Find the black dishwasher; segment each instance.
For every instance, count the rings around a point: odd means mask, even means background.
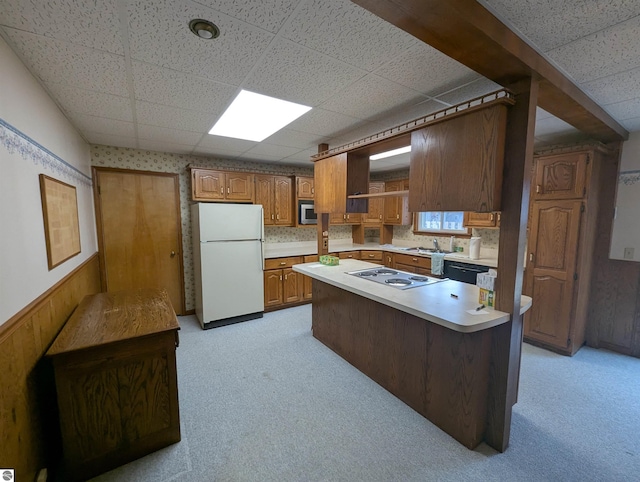
[[[478,273],[483,273],[488,272],[490,268],[486,266],[454,261],[444,260],[444,277],[448,278],[452,280],[459,281],[471,284],[476,284],[476,277]]]

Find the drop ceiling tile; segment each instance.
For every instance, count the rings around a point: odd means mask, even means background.
[[[480,96],[502,89],[500,85],[490,80],[483,77],[478,80],[461,87],[442,94],[436,97],[437,100],[453,105],[459,104]]]
[[[270,162],[279,161],[283,158],[281,156],[273,155],[272,156],[266,155],[259,155],[244,153],[240,155],[235,159],[241,159],[246,161],[263,162]]]
[[[274,33],[278,31],[286,20],[289,17],[300,0],[262,0],[258,1],[236,0],[194,0],[196,2],[243,21]],[[210,20],[216,23],[212,17]]]
[[[83,131],[82,133],[90,144],[97,145],[113,146],[133,148],[137,148],[138,146],[137,139],[132,137],[128,137],[98,133],[87,131]]]
[[[124,49],[122,44],[118,8],[118,0],[106,0],[89,2],[77,0],[60,0],[38,1],[12,0],[0,0],[0,10],[3,14],[0,18],[0,24],[20,30],[47,37],[70,42],[90,48],[107,51],[119,55],[124,55]]]
[[[409,103],[414,104],[425,99],[415,91],[375,75],[370,74],[365,77],[353,83],[319,106],[324,109],[364,120]]]
[[[258,144],[258,142],[221,136],[211,135],[207,135],[203,137],[198,145],[199,148],[206,148],[219,149],[240,152],[240,153],[245,152]]]
[[[477,73],[426,44],[420,43],[409,50],[397,56],[376,70],[375,74],[414,90],[427,95],[437,95],[470,82],[481,77]]]
[[[201,133],[185,131],[143,124],[138,124],[138,135],[140,140],[150,140],[160,142],[187,145],[195,146],[200,140],[203,135]]]
[[[300,149],[305,149],[311,146],[324,142],[324,137],[314,134],[287,129],[281,129],[263,141],[270,144],[277,145],[297,148]]]
[[[208,80],[204,78],[142,62],[133,61],[133,75],[135,96],[137,100],[141,100],[159,104],[164,104],[179,108],[214,113],[223,112],[233,99],[237,91],[237,87]]]
[[[386,62],[402,54],[405,50],[418,43],[417,39],[351,2],[340,0],[312,0],[302,4],[290,23],[285,26],[282,31],[283,36],[304,46],[365,70],[371,71]]]
[[[346,87],[361,77],[365,75],[365,72],[342,62],[306,48],[285,39],[278,39],[270,46],[268,54],[258,62],[250,77],[246,80],[244,87],[248,90],[313,107],[330,97],[333,93]]]
[[[74,112],[69,112],[68,116],[71,121],[79,130],[108,135],[128,137],[135,138],[135,131],[133,122],[129,122],[90,115]]]
[[[619,121],[621,121],[638,117],[638,113],[640,113],[640,97],[628,100],[621,102],[605,105],[603,106],[606,111],[613,117]]]
[[[82,89],[67,84],[57,83],[46,83],[45,86],[52,96],[65,110],[90,115],[98,115],[103,117],[132,122],[133,120],[131,103],[129,97],[125,97]]]
[[[640,117],[633,117],[635,118],[628,119],[621,122],[622,125],[631,133],[640,131]]]
[[[635,0],[565,0],[558,2],[543,0],[480,0],[480,3],[487,5],[511,26],[516,28],[542,51],[546,51],[571,42],[583,36],[588,35],[629,19],[640,14],[640,3]]]
[[[271,33],[199,4],[190,1],[174,2],[159,2],[152,0],[140,0],[129,4],[129,30],[131,55],[133,59],[197,75],[216,81],[239,85],[265,50],[273,37]],[[188,28],[189,21],[195,18],[211,19],[220,29],[221,33],[217,39],[205,40],[194,35]]]
[[[320,136],[333,136],[335,133],[350,127],[361,120],[355,118],[332,112],[318,108],[314,108],[287,126],[287,128],[298,131],[312,134],[316,134]]]
[[[313,168],[313,163],[310,157],[318,153],[316,146],[315,148],[311,149],[306,149],[298,152],[282,160],[284,161],[293,162],[298,162],[307,167]]]
[[[267,144],[266,142],[262,142],[244,153],[243,156],[251,156],[258,158],[265,156],[268,158],[275,158],[282,159],[295,154],[301,151],[301,149],[297,148]]]
[[[193,150],[193,146],[155,140],[139,139],[139,149],[143,150],[159,152],[163,153],[186,154],[190,154]]]
[[[234,158],[243,153],[241,151],[236,151],[223,149],[219,149],[210,147],[203,147],[199,145],[193,151],[194,155],[217,156],[224,158]]]
[[[209,131],[213,125],[215,116],[211,114],[203,112],[181,109],[164,105],[138,101],[136,104],[136,113],[138,122],[145,124],[188,131],[197,132],[203,134]]]
[[[548,56],[559,65],[579,84],[640,67],[640,25],[640,15],[627,21],[585,37],[563,46],[547,52]]]
[[[67,42],[44,37],[13,29],[5,29],[18,54],[24,59],[28,68],[44,82],[66,83],[71,86],[122,96],[128,95],[124,57],[101,51],[90,49]]]
[[[630,70],[609,76],[604,77],[594,81],[581,84],[580,87],[597,102],[602,105],[640,97],[640,67]]]

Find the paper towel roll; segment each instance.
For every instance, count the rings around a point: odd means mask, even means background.
[[[480,257],[480,253],[481,237],[471,237],[470,240],[469,251],[469,255],[470,259],[479,259]]]

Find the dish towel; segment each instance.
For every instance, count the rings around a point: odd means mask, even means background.
[[[444,259],[445,253],[431,253],[431,271],[433,275],[442,275],[443,273]]]

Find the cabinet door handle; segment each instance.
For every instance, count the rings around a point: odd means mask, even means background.
[[[287,280],[288,275],[286,275],[285,274],[284,279]]]
[[[276,219],[279,220],[280,219],[279,215],[280,214],[276,215]]]
[[[396,219],[399,219],[399,214],[397,214],[396,217]]]
[[[314,194],[315,192],[314,188],[311,189],[311,194]]]
[[[493,221],[494,221],[494,215],[492,212],[490,215],[490,220]]]
[[[228,186],[227,188],[227,194],[231,193],[230,192],[230,188]]]
[[[281,282],[283,279],[282,274],[279,279]]]
[[[221,195],[224,195],[224,187],[221,187]]]
[[[171,258],[175,257],[176,254],[175,251],[171,251],[170,256]]]
[[[412,258],[412,261],[416,262],[419,260],[416,258]]]
[[[533,262],[534,254],[532,253],[530,253],[529,257],[529,261],[532,262]]]
[[[541,189],[541,187],[538,183],[536,186],[536,193],[540,193]]]
[[[379,217],[380,220],[382,220],[382,214],[380,214]]]
[[[372,254],[367,255],[371,258],[372,258],[376,255]]]
[[[353,258],[353,255],[349,255],[346,257],[350,258]]]
[[[274,219],[274,215],[272,213],[271,215],[271,219],[273,220]]]
[[[280,266],[285,266],[286,264],[286,262],[280,262]]]

